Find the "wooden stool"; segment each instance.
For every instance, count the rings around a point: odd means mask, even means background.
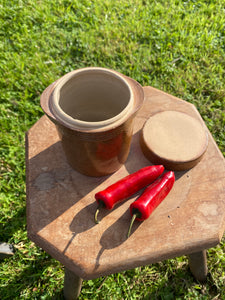
[[[102,210],[99,215],[100,224],[96,225],[94,221],[94,214],[97,206],[94,196],[96,192],[105,188],[119,179],[143,167],[151,164],[142,153],[139,141],[140,132],[146,120],[152,115],[160,111],[173,110],[184,112],[197,119],[205,126],[196,108],[191,104],[151,87],[144,87],[146,102],[134,121],[134,133],[130,153],[127,161],[122,168],[110,176],[97,178],[84,176],[73,170],[66,161],[55,126],[44,115],[26,134],[27,191],[27,215],[28,237],[65,266],[65,275],[64,294],[66,299],[76,299],[80,292],[82,279],[91,279],[176,257],[189,254],[189,266],[196,279],[201,281],[205,279],[207,274],[206,249],[216,246],[220,242],[224,232],[225,216],[224,190],[225,186],[225,160],[209,132],[208,148],[200,162],[193,168],[187,171],[175,172],[176,181],[171,192],[147,220],[141,223],[135,222],[130,238],[126,239],[127,232],[130,221],[129,204],[134,201],[135,197],[117,206],[111,211]]]

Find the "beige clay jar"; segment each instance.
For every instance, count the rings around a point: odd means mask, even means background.
[[[46,114],[55,124],[61,139],[63,148],[67,159],[70,165],[76,170],[83,174],[91,176],[103,176],[114,172],[120,168],[125,162],[129,153],[130,146],[133,130],[133,123],[135,115],[142,105],[144,100],[144,94],[141,85],[132,79],[113,70],[95,67],[75,70],[65,75],[46,89],[41,96],[41,104],[42,108]]]

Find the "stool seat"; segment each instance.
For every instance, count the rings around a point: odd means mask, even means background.
[[[75,171],[68,165],[54,124],[44,116],[27,132],[26,139],[27,189],[27,228],[29,238],[60,262],[68,269],[78,276],[84,279],[91,279],[175,257],[201,251],[217,245],[220,241],[223,235],[225,223],[225,204],[224,200],[225,180],[225,162],[223,157],[197,110],[193,105],[189,103],[151,87],[145,87],[145,104],[136,117],[134,125],[134,133],[129,156],[124,166],[112,175],[103,177],[87,177]],[[97,207],[94,195],[119,179],[151,163],[143,154],[139,142],[141,129],[148,118],[159,111],[175,110],[185,113],[199,121],[208,133],[208,147],[201,161],[191,170],[175,172],[176,181],[173,188],[167,197],[145,222],[135,222],[131,236],[127,239],[127,233],[130,221],[129,205],[134,201],[136,196],[118,205],[111,211],[101,210],[99,216],[100,222],[97,226],[94,221],[94,214]]]

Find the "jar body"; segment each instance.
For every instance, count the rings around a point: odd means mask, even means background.
[[[112,70],[101,68],[84,68],[67,74],[54,83],[45,90],[41,96],[41,104],[42,108],[46,114],[55,124],[61,140],[63,149],[68,162],[75,170],[85,175],[92,176],[101,176],[110,174],[118,170],[125,162],[128,156],[133,132],[134,117],[142,105],[144,100],[144,95],[142,87],[132,79]]]
[[[67,128],[61,125],[56,125],[68,163],[70,164],[73,169],[85,175],[92,176],[102,176],[110,174],[118,170],[125,162],[128,156],[133,132],[133,118],[131,118],[118,127],[104,132],[95,133],[87,133],[75,131]]]

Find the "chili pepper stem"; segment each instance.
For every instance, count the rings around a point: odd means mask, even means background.
[[[95,223],[98,224],[99,222],[97,218],[100,210],[98,207],[95,213]]]
[[[127,236],[127,238],[129,238],[133,224],[137,216],[137,214],[133,214],[130,224]]]
[[[99,203],[97,209],[95,213],[95,215],[94,219],[96,224],[99,224],[98,217],[99,212],[102,207],[104,207],[104,202],[103,201],[99,201]]]

